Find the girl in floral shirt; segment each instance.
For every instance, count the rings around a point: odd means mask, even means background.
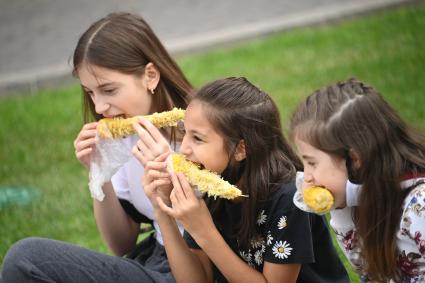
[[[397,282],[425,282],[425,135],[406,125],[393,109],[387,104],[376,90],[355,79],[351,79],[322,88],[315,92],[302,102],[292,117],[290,131],[304,165],[304,188],[313,185],[327,187],[334,197],[334,208],[331,212],[331,225],[337,234],[337,238],[347,257],[364,281]],[[346,187],[347,178],[351,185]],[[357,187],[351,184],[361,184]]]
[[[278,111],[272,99],[265,93],[243,78],[227,78],[210,83],[198,91],[186,110],[184,125],[185,133],[180,150],[187,158],[212,171],[221,173],[222,177],[240,188],[244,196],[234,200],[207,198],[199,199],[183,174],[171,174],[172,192],[167,194],[166,189],[170,182],[169,175],[160,170],[166,167],[164,154],[146,165],[144,181],[145,191],[153,204],[163,238],[166,251],[176,282],[289,282],[350,282],[347,274],[333,247],[325,219],[321,216],[303,212],[294,206],[292,199],[296,190],[294,185],[296,169],[300,167],[300,163],[283,136]],[[186,231],[183,238],[178,232],[176,220],[181,222]]]

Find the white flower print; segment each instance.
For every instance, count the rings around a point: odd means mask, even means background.
[[[262,250],[257,250],[254,255],[254,259],[255,263],[259,266],[263,263],[263,254]]]
[[[277,241],[273,247],[272,249],[274,256],[281,259],[288,258],[289,255],[291,255],[292,247],[290,247],[290,244],[285,241],[284,242],[280,241]]]
[[[278,225],[277,223],[278,229],[282,229],[286,227],[287,225],[287,218],[286,216],[282,216],[279,220]]]
[[[270,231],[268,231],[267,238],[267,244],[268,246],[271,245],[274,238],[272,236]]]
[[[257,220],[257,225],[261,225],[265,223],[267,219],[267,215],[263,213],[265,213],[265,212],[263,209],[259,214]]]
[[[250,243],[251,244],[251,248],[256,249],[260,248],[260,247],[264,246],[265,242],[264,238],[260,236],[257,237],[252,239]]]
[[[243,259],[245,261],[250,265],[252,265],[252,254],[250,253],[250,249],[248,252],[243,251],[239,251],[239,253]]]

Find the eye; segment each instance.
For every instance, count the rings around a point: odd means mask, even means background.
[[[193,136],[193,137],[195,141],[199,143],[204,141],[203,140],[203,139],[196,135]]]
[[[316,163],[314,162],[308,161],[310,162],[307,162],[308,165],[312,167],[315,167],[316,165]]]
[[[112,89],[104,89],[103,92],[104,94],[111,95],[115,93],[116,91],[116,89],[114,88],[110,88]]]

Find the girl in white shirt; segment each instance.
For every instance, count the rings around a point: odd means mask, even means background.
[[[174,282],[163,246],[161,234],[154,218],[152,206],[145,194],[141,182],[143,174],[143,163],[153,159],[156,152],[162,152],[170,147],[168,142],[175,146],[181,135],[176,129],[169,129],[161,132],[167,139],[149,139],[145,143],[140,141],[137,135],[126,138],[125,143],[129,152],[142,150],[147,151],[140,163],[133,157],[102,187],[105,197],[103,201],[93,200],[94,214],[98,228],[104,241],[116,256],[110,256],[58,241],[36,238],[28,238],[20,241],[11,247],[3,262],[2,281],[8,282]],[[86,122],[74,142],[76,158],[88,169],[92,153],[96,144],[97,120],[106,117],[129,117],[170,110],[174,107],[186,109],[188,96],[192,89],[190,84],[149,26],[140,16],[125,13],[113,13],[94,23],[82,34],[75,49],[73,59],[74,67],[73,74],[80,80],[83,93],[84,116]],[[136,248],[141,222],[153,223],[154,233]]]

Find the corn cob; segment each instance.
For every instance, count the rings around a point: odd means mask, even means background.
[[[334,199],[334,198],[330,191],[325,188],[316,186],[315,186],[304,189],[303,193],[304,203],[311,209],[315,212],[318,213],[324,213],[330,210],[333,205]]]
[[[224,180],[217,174],[206,169],[200,169],[200,166],[188,160],[181,154],[174,153],[170,155],[169,170],[176,173],[183,173],[187,178],[189,182],[193,186],[197,186],[198,191],[202,193],[206,193],[210,196],[213,196],[215,198],[219,197],[227,199],[233,199],[240,196],[243,196],[241,191],[235,186]]]
[[[105,118],[100,120],[97,127],[99,138],[108,138],[112,139],[119,138],[136,133],[135,129],[133,127],[133,123],[137,121],[138,116],[128,118]],[[158,113],[156,112],[150,115],[142,116],[147,119],[158,128],[169,126],[176,126],[178,121],[183,120],[185,112],[185,110],[177,108],[173,108],[171,111],[167,111]]]

